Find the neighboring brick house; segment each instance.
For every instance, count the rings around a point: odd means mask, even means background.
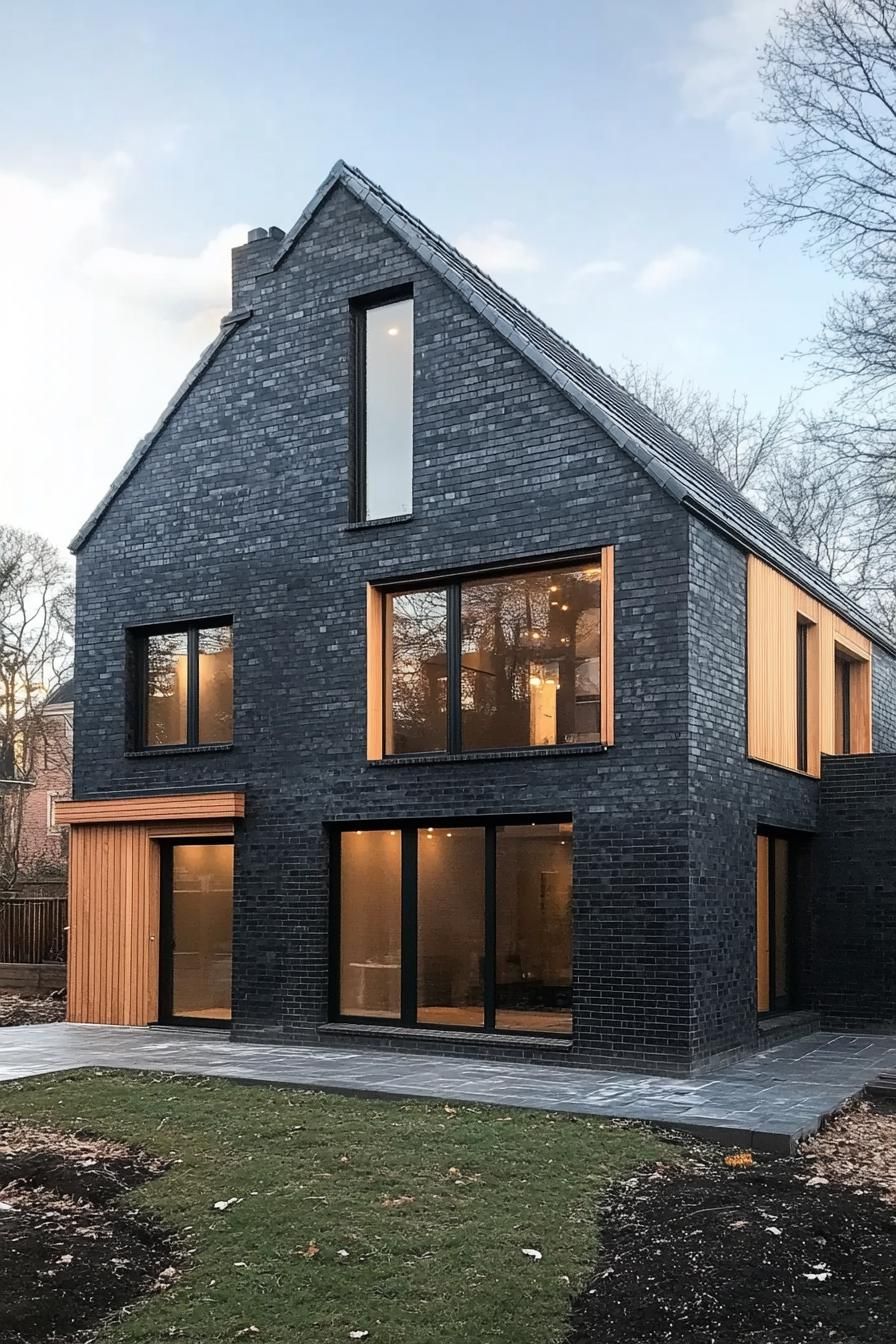
[[[71,798],[74,697],[74,681],[68,679],[50,695],[40,711],[41,733],[35,748],[35,762],[30,786],[23,790],[23,809],[19,848],[19,880],[39,881],[64,878],[67,869],[68,841],[66,828],[57,824],[53,812],[55,801]]]
[[[73,543],[78,559],[76,667],[79,695],[73,801],[59,810],[72,827],[70,1018],[106,1022],[188,1021],[227,1024],[239,1038],[348,1041],[684,1072],[757,1043],[757,1021],[791,1009],[839,1011],[813,980],[820,939],[810,892],[822,755],[896,749],[896,665],[892,641],[691,448],[620,387],[359,172],[338,163],[290,233],[256,229],[234,254],[234,311]]]

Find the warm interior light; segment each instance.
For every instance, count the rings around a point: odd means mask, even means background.
[[[542,678],[537,675],[532,675],[529,679],[530,686],[534,687],[538,687],[542,685]]]
[[[391,336],[395,336],[399,334],[399,327],[392,327],[387,329],[387,334]]]
[[[561,605],[561,610],[565,612],[569,610],[569,605],[565,603]]]

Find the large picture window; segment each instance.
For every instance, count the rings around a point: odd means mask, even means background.
[[[606,548],[594,559],[495,576],[463,578],[431,586],[377,592],[370,615],[369,645],[376,664],[370,667],[369,715],[380,722],[368,740],[371,756],[428,753],[468,753],[609,743],[612,739],[612,548]]]
[[[143,749],[228,744],[233,736],[233,655],[231,622],[218,619],[212,623],[198,623],[135,633],[139,711],[135,745]]]
[[[380,298],[360,301],[353,305],[354,350],[352,501],[352,517],[359,522],[410,515],[413,505],[413,404],[414,318],[413,299],[407,290]]]
[[[418,1026],[568,1035],[571,1030],[571,956],[572,824],[567,821],[423,825],[415,823],[340,831],[335,837],[337,947],[334,956],[334,1011],[340,1016]]]

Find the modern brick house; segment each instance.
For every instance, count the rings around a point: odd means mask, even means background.
[[[758,1021],[794,1009],[884,1021],[891,982],[861,1000],[861,953],[837,989],[836,943],[844,938],[842,898],[818,895],[817,833],[823,757],[896,750],[896,664],[891,640],[685,443],[633,398],[359,172],[338,162],[291,232],[257,229],[233,255],[234,311],[73,543],[79,562],[74,800],[57,811],[72,826],[70,1018],[87,1021],[228,1023],[236,1037],[306,1042],[339,1040],[686,1072],[715,1057],[755,1047]]]

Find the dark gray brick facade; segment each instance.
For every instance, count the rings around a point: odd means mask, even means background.
[[[852,1030],[896,1024],[896,755],[829,757],[823,763],[819,816],[819,837],[816,849],[813,929],[816,1003],[827,1026]]]
[[[286,262],[251,293],[253,316],[234,328],[78,554],[77,682],[94,690],[78,702],[74,795],[245,786],[248,816],[237,838],[234,955],[234,1032],[312,1040],[327,1017],[328,822],[568,812],[574,820],[574,1039],[569,1059],[683,1072],[716,1054],[745,1049],[755,1042],[755,832],[757,821],[804,830],[814,827],[817,783],[745,761],[745,557],[683,509],[342,187],[327,198]],[[367,764],[365,747],[365,583],[607,546],[616,546],[616,745],[610,749],[460,762]],[[360,293],[409,282],[414,284],[416,357],[414,514],[408,521],[372,527],[348,524],[349,301]],[[141,623],[224,614],[234,617],[235,729],[232,749],[148,756],[126,753],[125,629]],[[236,261],[240,299],[250,296],[251,257]],[[894,734],[893,713],[875,705],[875,722],[887,738]]]

